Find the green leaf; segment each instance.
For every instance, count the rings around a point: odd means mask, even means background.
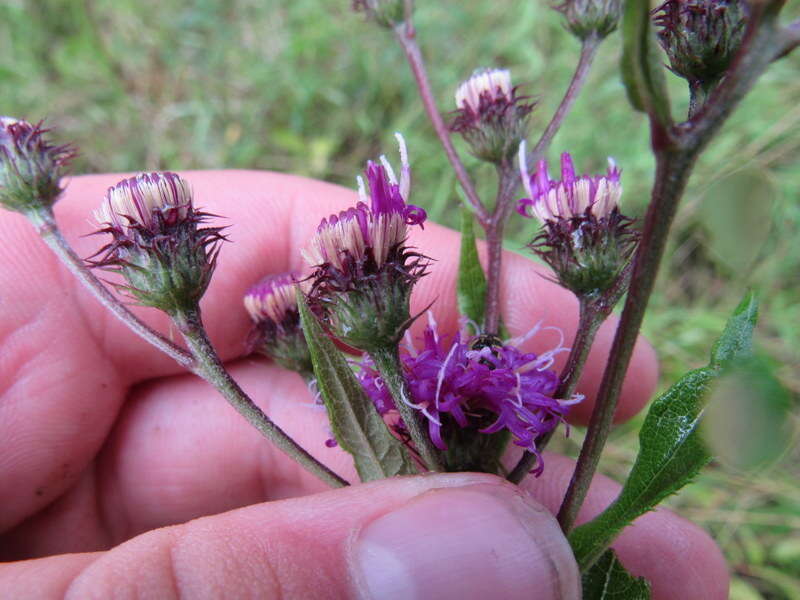
[[[647,113],[665,127],[672,123],[669,102],[661,59],[651,26],[649,3],[642,0],[626,0],[622,22],[623,50],[621,65],[622,76],[630,102],[636,109]]]
[[[346,359],[323,330],[317,319],[310,311],[301,292],[297,290],[297,299],[302,325],[311,356],[318,388],[325,404],[335,438],[341,447],[353,456],[356,468],[362,481],[369,481],[407,474],[415,474],[416,470],[401,442],[390,433],[383,420],[367,397]]]
[[[758,304],[755,294],[749,290],[729,319],[721,336],[711,349],[711,366],[721,368],[729,365],[733,362],[749,358],[752,353],[752,338],[758,315]]]
[[[655,400],[649,410],[639,434],[640,448],[636,461],[618,497],[606,510],[593,520],[575,529],[569,536],[578,563],[583,571],[594,563],[621,530],[639,516],[654,508],[666,497],[677,492],[692,479],[712,459],[699,429],[711,385],[720,375],[723,367],[749,353],[750,343],[758,307],[753,296],[749,292],[730,318],[712,353],[712,362],[709,366],[691,371]]]
[[[460,314],[467,317],[480,327],[483,321],[487,286],[485,275],[479,260],[474,229],[474,219],[472,214],[467,208],[462,206],[461,211],[461,242],[457,289],[458,306]]]
[[[607,550],[593,566],[590,570],[585,573],[582,578],[583,600],[650,600],[650,586],[645,579],[635,577],[626,571],[612,550]]]

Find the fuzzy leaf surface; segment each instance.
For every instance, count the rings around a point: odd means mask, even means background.
[[[650,586],[645,579],[632,576],[622,565],[612,550],[607,550],[582,578],[583,600],[650,600]]]
[[[396,475],[415,474],[416,470],[400,441],[392,435],[364,391],[344,356],[325,333],[316,317],[309,309],[302,294],[298,290],[297,299],[302,325],[311,356],[318,388],[325,404],[334,435],[339,445],[353,456],[357,471],[362,481],[369,481],[391,477]]]

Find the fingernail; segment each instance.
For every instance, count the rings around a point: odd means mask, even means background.
[[[353,544],[352,554],[355,579],[362,597],[372,599],[417,598],[456,599],[487,598],[580,599],[579,575],[572,553],[553,516],[542,507],[510,486],[486,484],[457,488],[439,489],[426,492],[397,509],[376,519],[363,528]]]

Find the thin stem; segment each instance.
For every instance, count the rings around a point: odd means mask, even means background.
[[[666,244],[668,233],[696,157],[692,152],[656,152],[657,169],[651,202],[646,217],[641,241],[634,264],[629,291],[588,428],[575,470],[558,514],[559,523],[564,531],[568,532],[572,527],[585,497],[598,464],[601,453],[610,431],[621,388],[656,277]]]
[[[480,223],[485,225],[489,218],[488,211],[481,201],[473,184],[452,142],[449,131],[437,106],[429,81],[423,57],[416,39],[416,32],[410,20],[395,27],[395,35],[405,53],[416,83],[418,91],[426,112],[453,168],[459,182]]]
[[[246,394],[226,370],[206,334],[198,309],[184,314],[173,316],[173,320],[183,335],[198,364],[197,373],[217,389],[234,408],[255,428],[287,455],[324,482],[334,487],[342,487],[350,484],[313,457],[268,417]]]
[[[486,304],[484,318],[484,332],[491,335],[498,335],[500,326],[500,311],[501,305],[500,298],[504,228],[507,220],[513,208],[513,193],[517,186],[518,180],[515,170],[509,164],[498,168],[498,191],[496,201],[490,220],[484,224],[487,246],[488,263],[487,268],[487,285]]]
[[[651,201],[647,212],[644,229],[634,264],[628,295],[612,346],[587,433],[575,470],[558,514],[558,519],[565,534],[571,529],[587,493],[608,436],[622,385],[665,248],[670,227],[696,159],[706,145],[771,62],[780,55],[784,42],[776,21],[782,2],[774,2],[768,6],[762,3],[754,5],[742,47],[729,72],[704,105],[688,122],[666,131],[651,117],[652,143],[656,158],[656,172]]]
[[[566,363],[560,375],[560,383],[554,395],[555,398],[564,399],[570,398],[575,392],[582,372],[598,330],[606,316],[585,299],[579,299],[579,319],[578,328]],[[507,478],[511,482],[519,484],[535,466],[538,456],[526,450]],[[549,432],[538,436],[534,443],[539,451],[543,450],[552,436],[554,429]]]
[[[550,144],[557,133],[584,85],[600,44],[602,40],[595,35],[592,35],[583,40],[579,60],[572,78],[563,98],[552,118],[533,150],[533,155],[537,159],[545,154]]]
[[[690,95],[690,99],[688,113],[688,117],[691,119],[702,109],[709,97],[710,86],[705,86],[701,81],[691,81],[689,85]]]
[[[420,414],[409,403],[411,399],[406,382],[401,369],[399,355],[396,347],[388,349],[370,352],[369,354],[389,391],[408,431],[418,453],[429,470],[434,471],[443,471],[444,469],[438,450],[434,447],[426,431]]]
[[[74,251],[61,233],[50,209],[41,209],[26,215],[36,228],[38,233],[64,264],[84,285],[95,297],[98,301],[138,335],[172,358],[182,366],[190,370],[194,370],[195,362],[190,354],[151,328],[137,317],[109,291],[105,285],[94,275],[84,262]]]

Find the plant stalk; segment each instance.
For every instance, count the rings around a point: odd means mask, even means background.
[[[345,487],[349,483],[313,457],[268,417],[245,393],[227,371],[208,338],[202,322],[199,308],[182,314],[173,315],[173,320],[183,335],[197,362],[196,372],[219,391],[232,406],[252,425],[283,452],[321,480],[333,487]]]
[[[504,228],[508,218],[513,208],[513,193],[518,184],[518,176],[511,165],[503,165],[498,168],[498,191],[494,208],[488,222],[483,224],[487,246],[487,287],[483,329],[485,333],[496,336],[499,334],[501,305],[500,293],[501,287]]]
[[[490,217],[486,208],[481,201],[473,184],[452,142],[449,130],[436,104],[428,76],[424,60],[417,42],[415,30],[412,23],[409,21],[397,26],[394,31],[396,38],[404,51],[416,83],[425,110],[444,149],[448,159],[467,198],[480,223],[485,226]]]
[[[555,398],[564,399],[570,398],[575,392],[582,372],[598,330],[606,316],[585,298],[579,298],[579,319],[578,328],[566,363],[560,375],[560,383],[554,395]],[[535,454],[525,451],[517,464],[508,475],[507,479],[513,483],[518,484],[526,477],[536,464],[537,458]],[[539,451],[543,450],[551,438],[555,430],[538,436],[534,443]]]
[[[534,159],[539,160],[546,152],[578,96],[586,81],[589,72],[597,53],[601,40],[596,34],[586,38],[582,43],[579,60],[569,85],[562,100],[548,125],[533,150]]]
[[[595,406],[577,464],[558,514],[559,523],[566,534],[570,531],[585,498],[610,430],[622,385],[666,245],[670,228],[696,159],[736,106],[751,88],[770,63],[780,55],[785,43],[777,22],[781,1],[754,5],[742,47],[729,72],[704,105],[689,121],[667,131],[651,115],[651,137],[656,159],[656,174],[641,241],[634,262],[629,291],[597,397]]]
[[[71,247],[60,231],[51,209],[41,209],[26,214],[45,243],[49,246],[62,262],[83,284],[95,297],[99,302],[138,335],[169,356],[182,366],[191,371],[195,369],[195,361],[192,355],[152,329],[137,317],[109,291],[107,287],[96,277]]]
[[[369,355],[389,390],[399,413],[409,433],[417,451],[427,468],[432,471],[443,471],[444,467],[439,452],[433,445],[426,430],[421,416],[418,411],[409,404],[412,400],[405,378],[402,372],[398,349],[394,347],[370,352]]]

